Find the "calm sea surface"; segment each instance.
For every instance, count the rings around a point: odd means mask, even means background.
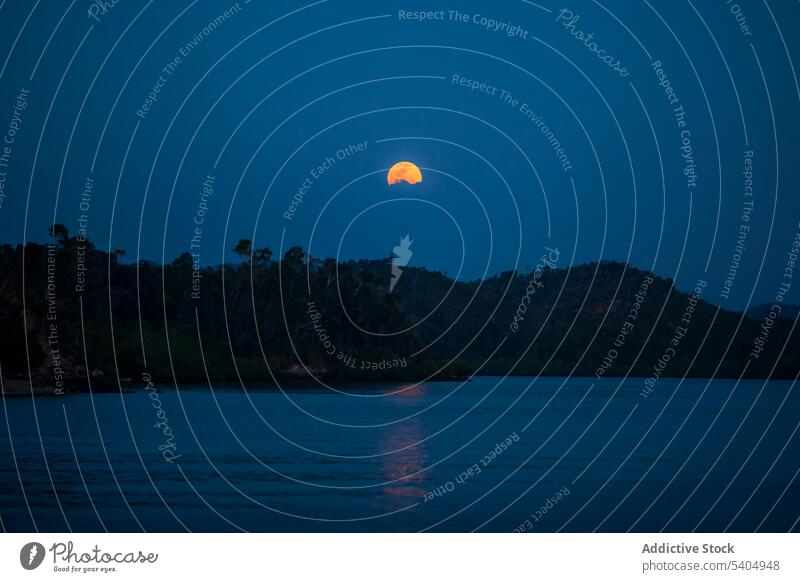
[[[5,530],[88,531],[418,531],[509,531],[519,528],[529,531],[713,531],[797,531],[800,512],[800,434],[800,398],[791,382],[662,379],[648,398],[641,397],[642,379],[481,378],[469,382],[336,386],[340,392],[311,384],[284,392],[276,389],[193,386],[118,394],[78,395],[56,398],[10,398],[0,401],[0,519]]]

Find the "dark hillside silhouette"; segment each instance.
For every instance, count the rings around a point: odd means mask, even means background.
[[[59,367],[68,389],[86,389],[88,377],[94,388],[117,386],[117,380],[138,382],[145,372],[165,382],[252,381],[302,377],[309,372],[326,378],[354,380],[448,378],[479,374],[651,376],[661,360],[657,376],[739,376],[746,367],[746,377],[794,377],[800,367],[800,346],[796,332],[790,338],[791,320],[776,320],[757,358],[751,353],[762,331],[761,321],[717,307],[673,288],[672,281],[654,276],[634,321],[629,317],[648,273],[615,261],[530,273],[505,272],[482,281],[460,282],[424,268],[406,267],[396,287],[390,292],[390,261],[368,260],[343,262],[307,256],[298,246],[276,261],[268,248],[253,249],[249,240],[239,241],[234,250],[243,258],[241,264],[197,268],[188,252],[165,266],[144,261],[134,264],[121,264],[122,249],[109,254],[71,236],[61,224],[52,228],[53,244],[4,245],[0,254],[0,361],[5,378],[27,377],[29,369],[35,384],[52,385]],[[535,277],[535,292],[520,312],[521,301]],[[691,323],[680,324],[691,305]]]

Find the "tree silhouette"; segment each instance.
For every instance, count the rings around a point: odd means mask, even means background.
[[[65,245],[69,238],[68,230],[66,226],[60,223],[56,223],[51,226],[48,231],[50,236],[56,239],[60,244]]]
[[[252,254],[252,242],[248,239],[240,239],[236,245],[233,250],[236,254],[243,258],[250,258]]]

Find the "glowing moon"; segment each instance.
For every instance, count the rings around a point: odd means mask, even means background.
[[[422,181],[422,174],[420,170],[414,163],[403,161],[395,164],[391,167],[387,175],[387,181],[389,185],[396,184],[400,182],[405,182],[411,184],[416,184]]]

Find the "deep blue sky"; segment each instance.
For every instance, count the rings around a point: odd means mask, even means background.
[[[547,246],[560,248],[560,267],[603,259],[625,260],[691,288],[699,278],[710,282],[705,299],[741,309],[756,285],[753,303],[773,301],[800,218],[798,90],[789,59],[800,62],[797,40],[783,31],[786,48],[775,25],[800,19],[800,4],[780,2],[763,3],[740,1],[749,29],[743,32],[725,2],[571,2],[568,7],[579,18],[569,29],[556,19],[563,4],[515,2],[432,4],[428,2],[240,2],[238,10],[208,35],[201,31],[235,2],[120,2],[93,21],[88,15],[89,1],[38,3],[9,0],[0,9],[0,55],[9,57],[0,77],[0,133],[5,134],[20,88],[31,92],[11,153],[0,219],[3,243],[43,239],[54,220],[76,231],[80,214],[87,214],[89,236],[102,248],[126,248],[130,259],[171,260],[189,247],[205,176],[216,177],[201,235],[200,256],[205,265],[233,259],[230,249],[240,237],[274,250],[298,244],[320,257],[371,258],[387,256],[405,233],[414,239],[412,264],[471,279],[509,269],[533,267]],[[719,297],[736,246],[744,199],[744,151],[753,150],[753,210],[741,263],[728,302]],[[689,190],[681,156],[681,131],[651,64],[658,59],[685,111],[698,185]],[[312,183],[290,222],[284,216],[293,196],[313,170],[343,147],[366,142],[366,149],[337,161]],[[388,188],[384,170],[403,159],[423,167],[423,184]],[[545,136],[520,110],[522,102],[542,118],[563,147],[572,169],[565,171]],[[625,65],[627,77],[617,73],[569,32],[593,33],[598,47]],[[444,19],[419,23],[401,19],[399,11],[444,10]],[[476,13],[520,28],[514,37],[482,27]],[[498,88],[493,95],[453,84],[453,74]],[[199,32],[198,41],[170,75],[161,72]],[[158,100],[143,119],[136,115],[163,74]],[[88,175],[95,185],[89,211],[78,208]],[[520,100],[515,106],[500,98],[504,89]],[[454,9],[468,15],[467,22],[450,19]]]

